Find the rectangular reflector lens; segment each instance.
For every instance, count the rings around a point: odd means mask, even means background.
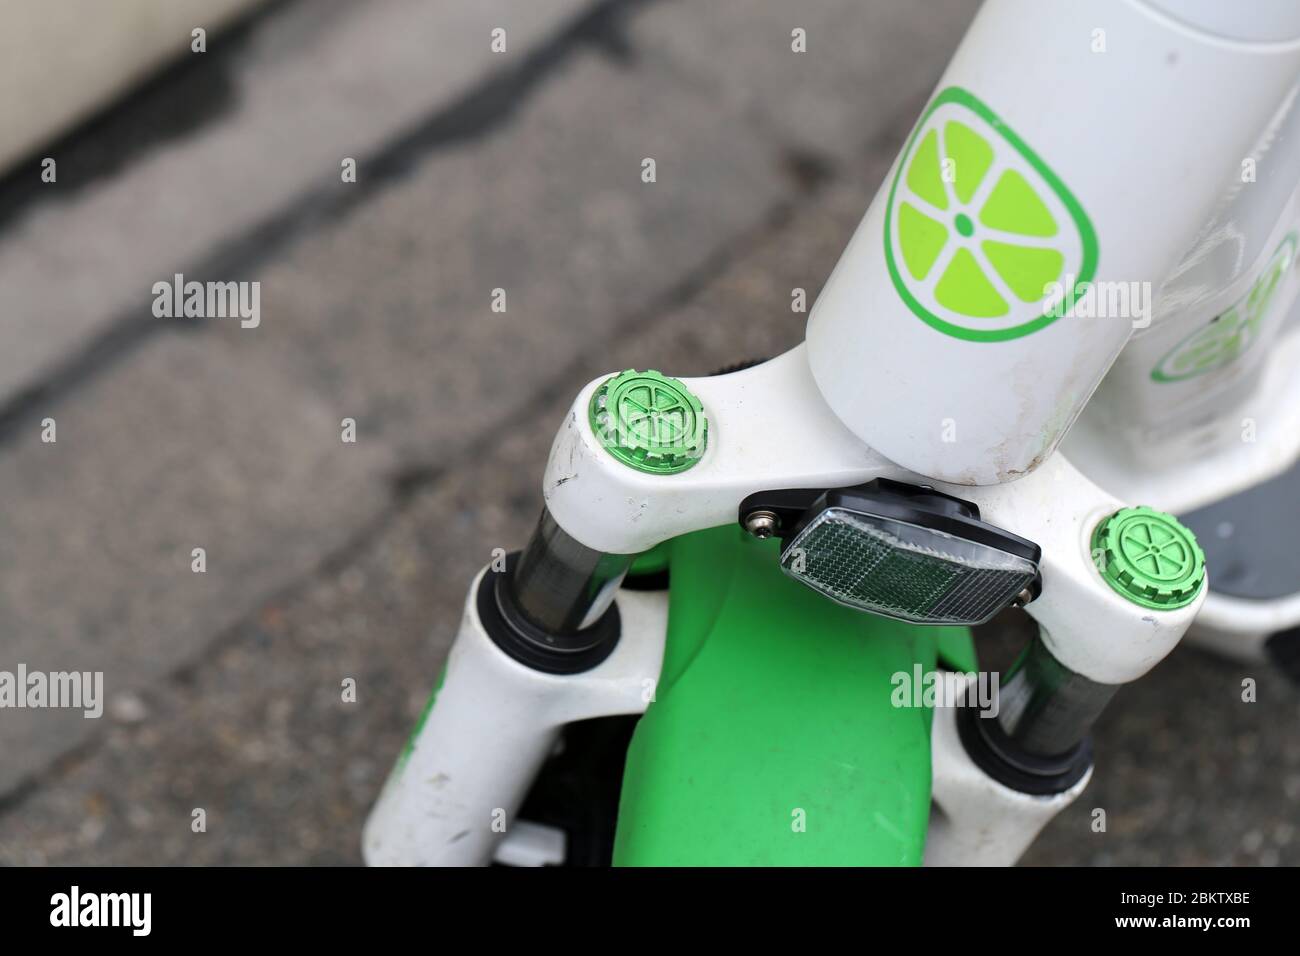
[[[1026,558],[940,531],[889,518],[833,507],[820,512],[783,550],[780,562],[785,573],[839,602],[855,608],[914,623],[931,624],[976,624],[985,622],[1007,605],[1034,580],[1038,568]]]

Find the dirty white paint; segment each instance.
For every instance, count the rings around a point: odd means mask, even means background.
[[[1202,598],[1187,607],[1154,613],[1123,598],[1101,579],[1091,557],[1091,533],[1099,521],[1127,504],[1091,483],[1060,453],[1017,482],[976,487],[951,484],[901,469],[848,433],[822,400],[809,373],[802,345],[764,365],[723,376],[682,380],[700,398],[709,421],[708,449],[697,466],[671,476],[646,475],[624,465],[605,450],[586,423],[586,408],[602,377],[581,390],[556,439],[542,483],[549,512],[566,532],[589,548],[612,553],[638,553],[679,534],[737,522],[740,500],[758,490],[800,487],[843,487],[883,476],[933,487],[979,505],[984,520],[1040,544],[1044,594],[1026,609],[1043,626],[1046,645],[1068,668],[1099,683],[1123,684],[1145,674],[1173,648],[1199,609]]]
[[[363,854],[368,865],[485,866],[520,822],[515,815],[547,756],[554,750],[562,725],[587,718],[644,712],[647,706],[645,687],[659,681],[667,622],[667,596],[660,592],[620,592],[617,596],[623,635],[609,659],[582,674],[559,676],[533,670],[506,656],[483,631],[474,603],[483,571],[471,586],[460,630],[448,658],[446,676],[438,697],[404,760],[398,762],[363,830]],[[504,851],[512,860],[537,843],[537,832],[529,831],[524,842]]]
[[[1300,44],[1232,45],[1199,35],[1127,0],[1101,0],[1085,4],[1042,3],[1035,0],[991,0],[983,6],[936,89],[959,87],[972,93],[1028,144],[1076,197],[1096,231],[1099,252],[1095,283],[1146,283],[1158,290],[1215,210],[1229,178],[1266,128],[1300,68]],[[885,215],[894,174],[892,169],[810,314],[807,337],[810,366],[826,401],[848,428],[871,447],[913,471],[959,484],[987,484],[1015,480],[1037,467],[1052,452],[1129,338],[1134,326],[1128,318],[1066,316],[1039,330],[1008,341],[967,341],[938,331],[913,314],[894,287],[884,254]],[[1086,39],[1103,22],[1110,40],[1105,53],[1094,53]],[[938,424],[948,417],[958,421],[959,442],[943,442]],[[1052,82],[1025,82],[1025,76],[1052,77]]]
[[[957,708],[935,708],[932,729],[932,794],[934,803],[923,861],[928,866],[1013,866],[1051,818],[1073,803],[1086,787],[1092,775],[1091,769],[1069,790],[1052,796],[1035,796],[1015,791],[988,777],[968,756],[956,729]]]

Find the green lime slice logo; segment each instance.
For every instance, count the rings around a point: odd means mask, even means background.
[[[1172,383],[1195,377],[1231,364],[1256,341],[1282,279],[1294,263],[1298,237],[1294,232],[1287,235],[1244,297],[1227,310],[1183,340],[1161,359],[1151,373],[1152,380],[1161,383]]]
[[[1073,301],[1095,274],[1099,252],[1094,229],[1079,203],[1047,165],[981,101],[963,89],[949,86],[934,99],[908,143],[891,186],[885,221],[885,252],[890,275],[903,301],[920,319],[945,334],[972,341],[1006,341],[1046,327],[1066,312],[1063,303]]]

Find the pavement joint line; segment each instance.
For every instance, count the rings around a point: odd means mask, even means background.
[[[748,104],[739,115],[740,122],[751,129],[759,141],[765,143],[784,158],[787,171],[799,186],[805,186],[805,174],[814,182],[834,176],[841,172],[840,163],[831,155],[792,141],[770,122],[756,105]],[[707,96],[720,97],[726,95],[722,86],[670,52],[655,51],[646,57],[646,64],[660,68],[677,79],[686,88]]]
[[[0,818],[19,809],[30,798],[35,797],[42,787],[95,755],[100,750],[102,733],[95,733],[70,746],[38,771],[22,778],[5,792],[0,792]]]
[[[517,65],[487,77],[448,106],[444,106],[359,160],[368,175],[344,189],[335,186],[315,188],[262,219],[258,224],[229,239],[183,273],[190,276],[248,272],[312,230],[339,221],[360,205],[398,184],[429,156],[493,134],[504,126],[569,59],[587,46],[624,60],[630,47],[623,32],[623,20],[631,11],[663,0],[599,0],[564,24],[548,40],[529,52]],[[25,388],[0,405],[0,448],[34,416],[39,417],[45,408],[80,389],[148,341],[159,331],[184,328],[178,319],[156,319],[151,313],[149,297],[142,296],[138,305],[123,312],[87,344],[57,363],[40,383]]]
[[[689,304],[732,266],[743,260],[788,227],[796,211],[796,200],[777,202],[756,225],[715,250],[674,284],[644,306],[627,313],[622,320],[611,324],[606,335],[573,355],[559,371],[540,384],[517,405],[504,411],[496,420],[480,428],[480,436],[457,450],[457,457],[463,459],[478,457],[498,442],[501,427],[537,420],[520,412],[531,407],[543,407],[576,394],[586,381],[578,381],[595,356],[608,353],[610,343],[626,338],[627,330],[636,328],[649,318],[673,312]],[[390,475],[394,498],[400,500],[412,499],[447,478],[451,470],[431,462],[413,458]],[[817,192],[827,179],[809,187],[809,192]]]

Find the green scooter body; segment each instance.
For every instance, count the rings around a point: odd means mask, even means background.
[[[930,711],[920,706],[895,706],[897,675],[932,670],[940,652],[961,670],[975,668],[969,629],[913,626],[853,610],[830,601],[783,575],[777,563],[777,542],[757,542],[734,525],[683,536],[669,545],[670,605],[666,654],[655,698],[636,727],[625,768],[614,853],[615,865],[916,865],[921,862],[930,811]]]

